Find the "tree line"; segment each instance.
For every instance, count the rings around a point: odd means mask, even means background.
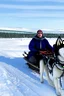
[[[37,34],[35,33],[10,33],[0,32],[0,38],[31,38]],[[44,36],[48,38],[58,38],[56,37],[61,36],[63,38],[64,38],[64,34],[54,34],[48,33],[44,33]]]

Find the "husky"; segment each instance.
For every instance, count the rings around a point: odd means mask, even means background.
[[[51,79],[49,74],[51,73],[49,72],[48,68],[49,70],[48,65],[49,61],[47,64],[45,64],[43,59],[39,61],[41,62],[39,62],[40,68],[40,81],[41,83],[44,82],[43,75],[45,69],[45,71],[48,83],[55,88],[57,96],[61,96],[61,89],[62,89],[60,81],[62,76],[64,75],[63,72],[64,74],[64,46],[63,41],[59,36],[58,38],[55,45],[53,46],[57,49],[55,49],[54,58],[55,60],[53,64],[51,65],[53,65],[52,70],[52,74],[53,80]]]

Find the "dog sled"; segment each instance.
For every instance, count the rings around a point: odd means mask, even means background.
[[[24,51],[23,56],[23,57],[27,64],[29,68],[39,73],[40,68],[39,63],[40,60],[37,58],[35,58],[36,60],[33,59],[33,62],[30,62],[28,58],[29,52],[28,53]],[[41,55],[45,56],[47,62],[48,61],[49,61],[50,58],[54,58],[54,53],[50,51],[41,51]],[[36,62],[35,63],[35,61],[36,61]]]

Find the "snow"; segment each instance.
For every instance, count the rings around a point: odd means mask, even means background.
[[[28,49],[28,45],[31,39],[32,38],[10,38],[12,39],[6,38],[8,39],[3,38],[3,40],[1,37],[0,42],[0,96],[56,96],[55,89],[47,83],[46,77],[44,73],[44,83],[40,83],[40,81],[39,74],[36,73],[30,69],[28,67],[25,60],[23,59],[23,55],[22,55],[24,51],[28,51],[26,52],[30,51]],[[53,38],[48,38],[49,41],[52,46],[55,43],[56,39],[57,38],[53,39],[55,38],[51,39]]]

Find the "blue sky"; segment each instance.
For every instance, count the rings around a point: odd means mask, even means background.
[[[12,28],[16,27],[20,27],[32,29],[36,28],[37,29],[64,29],[64,0],[0,0],[0,27],[14,27]]]

